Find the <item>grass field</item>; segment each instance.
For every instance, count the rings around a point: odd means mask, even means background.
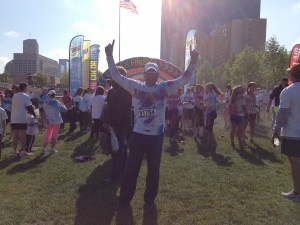
[[[71,224],[80,225],[108,225],[112,224],[161,225],[181,225],[198,224],[217,225],[234,224],[293,225],[300,224],[300,204],[283,199],[279,194],[283,191],[288,191],[292,189],[289,164],[286,157],[280,154],[280,149],[271,146],[268,130],[269,121],[258,126],[255,144],[251,144],[243,151],[230,147],[229,133],[223,129],[220,115],[215,124],[215,136],[218,144],[215,149],[199,146],[194,141],[189,134],[185,134],[185,144],[179,144],[175,152],[170,152],[170,145],[166,136],[162,157],[159,193],[156,200],[157,210],[149,212],[143,210],[143,193],[145,185],[146,167],[145,161],[143,164],[131,210],[117,213],[116,209],[119,193],[119,186],[115,184],[105,184],[100,181],[109,175],[111,165],[109,156],[102,154],[98,145],[93,143],[89,138],[89,134],[81,135],[78,131],[70,135],[64,129],[59,135],[58,154],[39,157],[41,142],[44,132],[40,132],[35,143],[36,150],[33,156],[28,156],[18,159],[12,157],[12,149],[9,142],[5,140],[5,145],[0,162],[0,224],[7,225],[48,224],[67,225]],[[74,162],[73,157],[83,154],[96,157],[96,160],[80,163]],[[225,138],[220,138],[223,133]]]

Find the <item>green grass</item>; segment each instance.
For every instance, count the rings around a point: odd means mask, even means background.
[[[280,149],[271,146],[268,130],[266,126],[259,125],[255,145],[249,144],[249,148],[242,152],[237,149],[232,149],[229,140],[229,134],[221,128],[223,124],[219,115],[215,127],[215,134],[218,145],[216,149],[211,149],[197,146],[193,139],[186,135],[186,144],[178,144],[176,154],[170,152],[168,139],[166,136],[162,157],[159,193],[156,201],[157,211],[151,212],[143,212],[143,194],[145,186],[146,166],[144,161],[139,177],[136,193],[132,203],[132,210],[117,214],[116,209],[119,193],[119,187],[115,184],[104,184],[100,181],[107,177],[110,171],[110,156],[101,154],[100,148],[89,140],[89,133],[82,136],[78,133],[68,135],[65,130],[60,133],[58,148],[59,153],[55,155],[39,157],[41,143],[44,132],[38,135],[34,146],[38,149],[32,155],[17,160],[12,157],[12,149],[6,140],[0,163],[0,224],[19,224],[23,225],[32,224],[62,224],[89,225],[130,224],[173,225],[206,224],[212,225],[227,224],[249,224],[292,225],[300,224],[300,204],[283,199],[279,194],[283,191],[289,191],[292,187],[289,164],[286,157],[280,154]],[[80,163],[74,162],[72,157],[83,154],[95,156],[96,160]],[[224,132],[225,138],[217,138]]]

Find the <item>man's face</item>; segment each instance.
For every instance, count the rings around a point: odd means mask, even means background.
[[[151,69],[146,72],[144,72],[144,76],[146,85],[150,87],[154,86],[156,83],[158,79],[158,73],[155,71]]]

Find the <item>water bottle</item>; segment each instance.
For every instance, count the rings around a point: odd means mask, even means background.
[[[279,138],[274,138],[274,141],[273,142],[275,146],[279,146],[280,145],[280,141]]]

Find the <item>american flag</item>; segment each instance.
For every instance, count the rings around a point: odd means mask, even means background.
[[[120,7],[122,7],[128,9],[132,12],[138,14],[137,10],[135,9],[137,8],[133,3],[131,0],[120,0]]]

